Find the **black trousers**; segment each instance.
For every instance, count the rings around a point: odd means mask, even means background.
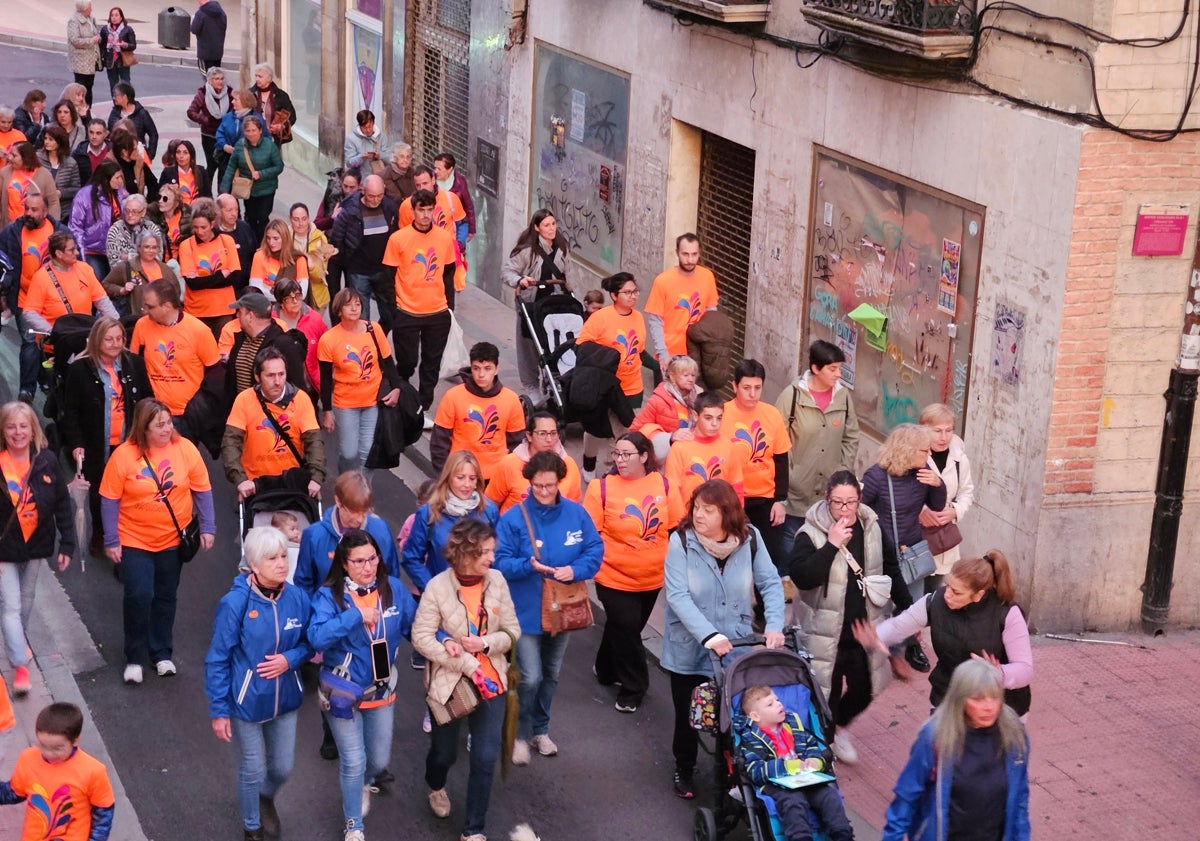
[[[831,680],[830,707],[835,728],[847,725],[868,707],[872,699],[870,664],[868,654],[857,641],[852,640],[839,643]]]
[[[441,363],[451,326],[450,311],[421,316],[397,310],[394,317],[393,328],[394,352],[399,375],[409,381],[419,365],[419,380],[418,391],[423,409],[428,410],[433,404],[435,388],[439,377]]]
[[[703,675],[683,674],[669,672],[671,695],[674,711],[674,721],[672,747],[676,768],[684,777],[692,777],[698,756],[699,733],[690,726],[689,714],[693,689],[709,678]]]
[[[785,789],[769,783],[762,791],[771,797],[775,803],[782,827],[788,841],[811,841],[815,830],[810,821],[809,809],[816,814],[820,827],[832,841],[853,841],[854,836],[836,783],[832,782],[799,789]]]
[[[218,177],[218,167],[216,161],[216,140],[215,136],[201,134],[201,142],[202,148],[205,158],[204,164],[205,172],[205,178],[208,187],[211,193],[214,179]],[[219,189],[215,192],[219,193]],[[219,179],[217,182],[219,186]]]
[[[648,689],[649,675],[641,634],[652,612],[659,590],[632,592],[619,590],[596,583],[597,597],[604,608],[606,617],[601,642],[595,658],[595,672],[599,682],[606,685],[621,683],[617,701],[635,706],[640,704]]]
[[[85,89],[85,100],[89,106],[93,104],[93,87],[95,74],[85,74],[75,73],[74,78],[75,82],[82,85]]]
[[[244,200],[244,216],[254,235],[255,243],[261,242],[271,215],[275,198],[275,192],[268,194],[253,196]]]
[[[787,560],[784,553],[783,540],[783,526],[773,526],[770,522],[770,511],[774,503],[774,498],[747,497],[744,501],[744,509],[750,521],[761,533],[765,546],[773,562],[782,575],[786,574]]]

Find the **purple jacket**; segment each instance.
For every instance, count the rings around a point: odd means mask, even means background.
[[[106,251],[106,238],[112,223],[112,209],[107,201],[98,201],[98,213],[93,213],[92,196],[95,188],[90,184],[79,190],[72,205],[68,226],[82,255],[89,253],[104,255]],[[123,203],[129,194],[125,188],[121,188],[118,195],[119,202]]]
[[[946,505],[946,488],[944,483],[935,488],[919,482],[916,477],[917,469],[908,470],[904,475],[892,477],[896,522],[899,534],[893,534],[891,501],[889,497],[888,474],[879,464],[871,466],[863,475],[861,501],[873,510],[878,516],[880,526],[897,547],[914,545],[923,539],[919,518],[923,506],[928,506],[931,510],[940,511]]]
[[[468,190],[467,180],[456,167],[455,175],[451,190],[460,199],[465,211],[469,235],[474,235],[476,231],[476,218],[474,205]]]

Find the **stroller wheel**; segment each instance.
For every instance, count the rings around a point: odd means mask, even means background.
[[[697,809],[694,820],[694,841],[717,841],[718,834],[713,810],[706,807]]]
[[[530,398],[523,394],[521,394],[518,399],[523,411],[526,422],[527,422],[534,412],[536,408]]]

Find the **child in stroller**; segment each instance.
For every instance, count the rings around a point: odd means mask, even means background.
[[[826,833],[832,841],[853,841],[854,837],[834,778],[826,773],[811,773],[825,771],[824,745],[804,724],[800,713],[787,709],[770,686],[754,685],[742,692],[740,707],[743,714],[733,719],[747,776],[758,788],[760,793],[772,798],[786,841],[810,841],[814,834],[809,815],[810,810],[815,813]]]

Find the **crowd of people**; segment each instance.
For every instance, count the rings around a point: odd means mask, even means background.
[[[519,766],[559,753],[550,714],[572,630],[590,625],[589,581],[604,614],[592,672],[620,714],[637,714],[652,684],[642,634],[661,593],[666,603],[662,664],[670,683],[674,794],[694,798],[699,740],[691,721],[694,692],[755,631],[769,649],[785,646],[784,625],[798,621],[832,717],[830,732],[816,734],[766,686],[745,693],[738,717],[753,782],[778,801],[789,841],[811,838],[810,807],[831,838],[854,838],[831,777],[802,795],[780,789],[776,777],[857,761],[847,728],[891,680],[929,671],[933,717],[921,732],[888,814],[886,838],[927,838],[931,819],[950,827],[936,838],[1028,839],[1024,729],[1033,666],[1027,630],[1003,552],[960,558],[961,524],[975,490],[956,415],[941,403],[893,430],[859,478],[859,426],[836,344],[813,342],[803,371],[772,403],[762,398],[767,371],[756,359],[728,360],[728,319],[694,233],[676,239],[676,263],[653,280],[643,308],[638,278],[620,271],[583,296],[585,322],[573,340],[575,384],[563,401],[547,400],[547,361],[518,317],[518,392],[500,383],[500,348],[476,341],[454,388],[435,396],[475,223],[469,190],[450,153],[414,166],[409,145],[385,143],[371,111],[361,111],[345,145],[345,162],[314,213],[302,203],[275,217],[275,196],[296,109],[262,64],[249,90],[230,90],[218,60],[201,61],[206,77],[187,113],[200,127],[203,165],[189,139],[170,138],[157,176],[158,129],[129,82],[136,37],[117,7],[100,28],[80,1],[70,42],[75,80],[47,113],[45,93],[31,90],[19,110],[0,109],[0,140],[9,162],[0,175],[0,260],[8,264],[3,299],[22,329],[18,399],[0,408],[0,465],[10,493],[0,496],[0,617],[17,695],[30,691],[24,632],[39,570],[50,558],[63,570],[79,540],[111,562],[123,585],[124,683],[177,674],[172,633],[182,565],[214,544],[216,524],[209,452],[242,502],[281,488],[316,498],[332,482],[334,505],[306,527],[286,511],[242,534],[243,567],[217,607],[205,670],[213,734],[238,746],[237,792],[246,841],[281,835],[275,798],[293,766],[303,669],[317,669],[325,758],[337,759],[345,841],[362,841],[371,798],[395,778],[389,766],[401,659],[425,673],[428,807],[441,819],[453,813],[447,786],[465,723],[471,749],[460,839],[482,841],[496,760]],[[421,506],[399,529],[374,514],[370,460],[388,412],[419,410],[437,477],[420,490]],[[501,277],[525,305],[549,295],[574,296],[570,248],[550,210],[538,209],[512,250]],[[52,446],[31,406],[47,390],[60,444],[90,483],[90,536],[75,532],[72,501]],[[107,121],[94,118],[82,54],[108,72],[114,107]],[[67,323],[86,338],[59,376],[47,377],[42,354],[66,355]],[[563,421],[584,423],[582,465],[562,446]],[[79,728],[55,719],[47,732],[69,743]],[[326,434],[337,451],[336,470],[327,463]],[[644,370],[656,380],[647,400]]]

